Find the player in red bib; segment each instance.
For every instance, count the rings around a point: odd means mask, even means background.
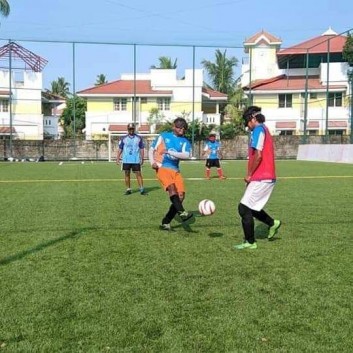
[[[254,217],[269,226],[268,240],[271,240],[277,232],[281,225],[281,221],[273,219],[263,209],[271,196],[276,180],[273,141],[268,129],[265,125],[265,116],[261,114],[261,108],[256,106],[251,106],[244,112],[243,117],[245,126],[251,131],[251,135],[248,154],[248,163],[247,174],[244,179],[246,183],[246,189],[238,207],[239,213],[241,217],[244,236],[244,242],[234,247],[238,250],[249,249],[256,249],[257,245],[254,232]]]

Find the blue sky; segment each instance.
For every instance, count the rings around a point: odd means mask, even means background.
[[[244,40],[262,29],[282,39],[282,49],[322,34],[331,26],[338,34],[353,28],[353,7],[348,0],[336,1],[328,0],[319,2],[298,0],[294,2],[252,0],[181,0],[170,2],[157,0],[153,1],[132,0],[128,1],[114,0],[85,1],[79,0],[60,0],[53,2],[45,0],[28,1],[18,0],[9,0],[11,11],[9,18],[0,18],[0,44],[4,45],[10,38],[49,61],[43,72],[44,86],[50,89],[50,82],[62,75],[77,90],[87,88],[93,85],[98,74],[104,73],[109,81],[119,79],[121,74],[133,72],[135,63],[133,59],[136,51],[136,72],[148,72],[151,65],[157,65],[159,56],[167,56],[178,59],[178,73],[182,76],[184,68],[192,68],[193,60],[193,46],[195,46],[195,67],[200,68],[202,59],[213,60],[216,48],[227,50],[227,55],[234,56],[239,60],[238,73],[241,65],[241,59],[245,55],[242,48]],[[75,67],[73,67],[73,56],[75,56]],[[74,47],[71,42],[77,42]]]

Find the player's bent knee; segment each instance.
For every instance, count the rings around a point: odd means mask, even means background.
[[[250,208],[241,203],[239,203],[238,208],[239,215],[244,219],[247,218],[252,217],[252,213]]]

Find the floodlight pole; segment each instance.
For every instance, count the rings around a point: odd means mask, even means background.
[[[353,67],[350,67],[349,70],[348,74],[348,78],[350,83],[350,124],[350,143],[353,144]]]
[[[308,105],[308,82],[309,62],[309,52],[307,48],[306,57],[306,74],[305,83],[304,102],[304,118],[303,137],[303,143],[306,144],[307,140],[307,125]]]
[[[135,125],[137,123],[137,119],[136,94],[136,89],[137,91],[136,84],[136,74],[137,70],[136,63],[136,44],[134,44],[133,49],[134,64],[133,62],[134,67],[133,76],[134,74],[133,87],[133,112],[132,121]]]
[[[250,107],[253,103],[252,90],[252,47],[250,47],[249,50],[249,89],[248,100],[248,104]]]
[[[327,44],[327,72],[326,91],[326,120],[325,139],[326,144],[328,141],[329,131],[328,127],[329,121],[329,87],[330,77],[329,79],[330,72],[329,68],[330,58],[330,39],[328,39]]]
[[[73,145],[74,150],[73,151],[74,157],[76,157],[76,97],[75,78],[76,74],[75,69],[75,43],[74,41],[72,49],[73,53],[73,96],[73,129],[74,147]]]
[[[12,132],[13,128],[13,111],[12,106],[13,102],[12,95],[12,49],[11,40],[9,40],[9,106],[10,134],[10,157],[13,157],[13,136]]]
[[[192,88],[192,157],[194,157],[194,150],[195,132],[195,46],[193,46],[193,74],[192,81],[193,79]]]

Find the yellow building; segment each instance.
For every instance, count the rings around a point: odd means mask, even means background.
[[[346,36],[338,35],[330,29],[320,36],[305,41],[297,45],[284,49],[280,49],[282,41],[278,38],[264,31],[258,33],[248,39],[244,43],[245,52],[249,55],[243,60],[241,84],[251,103],[262,107],[262,111],[266,117],[266,123],[273,134],[283,135],[304,134],[346,134],[350,133],[349,124],[349,106],[347,97],[351,94],[348,79],[348,63],[343,60],[342,53],[346,40]]]
[[[4,59],[0,68],[0,138],[5,139],[14,138],[12,139],[43,140],[42,89],[42,71],[47,62],[46,60],[37,55],[14,42],[12,42],[0,48],[0,58]]]
[[[178,116],[184,116],[188,121],[197,120],[206,124],[220,125],[220,111],[219,106],[227,101],[227,95],[207,88],[203,87],[203,70],[185,70],[185,76],[179,80],[175,69],[151,69],[150,73],[142,74],[123,74],[119,80],[86,89],[76,93],[87,100],[86,123],[85,131],[87,140],[99,138],[110,133],[119,133],[126,132],[126,125],[131,122],[136,123],[139,133],[148,133],[153,132],[156,124],[174,120]]]

